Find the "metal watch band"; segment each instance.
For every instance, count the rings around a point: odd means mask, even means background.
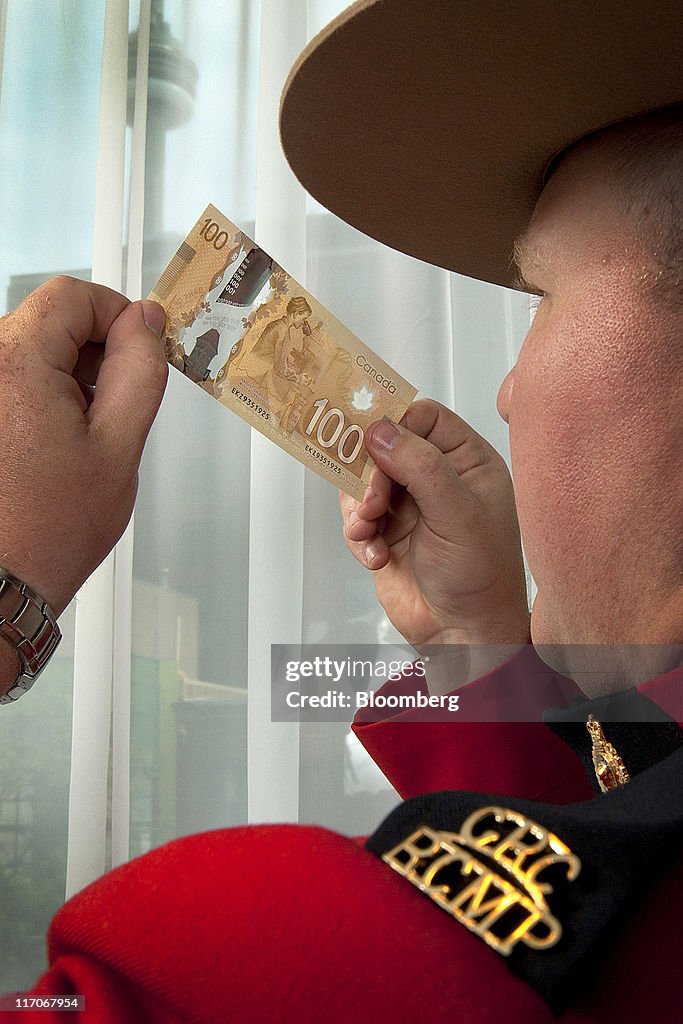
[[[0,697],[0,704],[14,702],[29,690],[57,647],[61,639],[61,633],[52,609],[35,591],[4,568],[0,567],[0,635],[15,648],[19,656],[22,668],[21,673],[8,692]]]

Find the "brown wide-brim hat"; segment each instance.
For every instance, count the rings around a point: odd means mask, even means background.
[[[283,93],[280,120],[283,148],[294,172],[314,198],[345,221],[381,242],[425,261],[474,277],[508,286],[515,280],[511,257],[514,240],[526,228],[551,161],[575,141],[615,122],[683,101],[680,0],[363,0],[349,7],[308,45],[291,72]]]

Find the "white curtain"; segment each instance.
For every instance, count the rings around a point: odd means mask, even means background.
[[[113,865],[187,832],[263,820],[315,821],[351,834],[369,832],[396,801],[396,795],[350,735],[346,723],[295,726],[270,722],[270,643],[343,643],[397,640],[375,600],[371,579],[347,553],[341,535],[336,493],[172,370],[166,397],[145,452],[134,524],[63,616],[64,643],[32,695],[0,714],[0,992],[29,986],[44,964],[43,934],[61,901]],[[507,456],[506,429],[495,414],[495,391],[514,360],[530,319],[526,297],[437,270],[387,249],[340,222],[309,199],[291,175],[280,150],[277,123],[278,98],[288,69],[309,38],[345,5],[335,0],[0,0],[0,142],[3,173],[0,197],[0,293],[4,313],[47,276],[65,272],[123,289],[133,298],[144,296],[203,207],[211,201],[251,235],[356,333],[422,392],[456,409]]]

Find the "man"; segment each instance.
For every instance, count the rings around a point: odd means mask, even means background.
[[[683,297],[680,181],[683,174],[683,115],[678,108],[609,128],[576,145],[556,166],[516,252],[524,287],[543,297],[517,362],[497,395],[500,414],[508,422],[518,511],[529,563],[539,588],[531,616],[531,637],[536,644],[550,645],[565,671],[577,645],[678,644],[683,638],[683,533],[683,478],[681,474]],[[356,557],[375,572],[378,596],[409,642],[525,643],[529,634],[520,555],[503,461],[458,418],[431,403],[417,404],[406,417],[406,429],[378,423],[368,442],[381,469],[371,482],[373,493],[360,505],[343,498],[347,538]],[[610,676],[586,682],[603,690],[646,678],[658,667],[633,665],[633,652],[619,648]],[[390,502],[390,478],[408,486],[408,495],[377,532]],[[650,195],[660,190],[677,208],[650,209]],[[658,652],[674,664],[681,658],[679,649]],[[437,562],[443,567],[438,575],[423,564]]]
[[[286,85],[281,114],[283,141],[293,169],[317,199],[354,226],[414,256],[499,284],[513,285],[512,252],[522,287],[541,298],[532,328],[498,396],[498,409],[509,424],[517,513],[538,593],[528,617],[511,487],[501,458],[459,418],[430,402],[416,402],[400,425],[377,423],[366,439],[378,466],[362,504],[342,495],[345,536],[354,556],[374,573],[377,594],[391,620],[414,646],[430,645],[426,679],[433,694],[476,680],[461,695],[461,706],[475,722],[487,710],[522,719],[548,707],[553,680],[526,644],[531,638],[545,663],[570,676],[593,701],[554,715],[554,727],[447,724],[425,714],[418,726],[407,713],[356,719],[356,733],[404,796],[469,788],[561,804],[587,797],[569,759],[578,753],[594,785],[614,790],[615,801],[544,814],[566,837],[583,813],[592,820],[630,799],[630,820],[647,832],[645,803],[665,805],[668,788],[680,788],[683,661],[683,475],[681,471],[683,294],[683,117],[680,61],[669,39],[677,18],[673,4],[661,4],[654,19],[641,3],[583,5],[435,3],[429,7],[398,1],[358,3],[319,35],[300,58]],[[438,796],[398,811],[370,845],[471,931],[478,919],[457,881],[439,876],[446,888],[432,891],[433,855],[461,857],[449,839],[462,826],[458,801],[445,813]],[[568,943],[563,978],[540,952],[509,963],[556,1009],[580,999],[591,965],[572,965]],[[437,822],[443,839],[419,859],[409,825]],[[574,948],[598,940],[599,927],[574,920]],[[634,849],[621,851],[645,884],[647,872]],[[624,879],[604,875],[602,894],[612,896]],[[597,836],[583,858],[606,861]],[[614,820],[604,833],[616,847],[621,827]],[[674,811],[679,861],[683,809]],[[403,680],[385,687],[385,695],[406,693]],[[481,888],[478,895],[495,919],[501,903],[486,903]],[[622,1012],[639,1019],[633,1000]],[[659,771],[659,788],[644,790]],[[497,936],[477,933],[494,948]],[[316,163],[307,155],[315,135]],[[673,1020],[672,1001],[661,1008]]]
[[[654,719],[643,744],[615,723],[630,749],[596,739],[596,767],[614,790],[595,800],[575,751],[572,721],[469,724],[358,721],[357,730],[410,800],[383,824],[365,849],[322,829],[277,827],[233,830],[180,840],[113,872],[69,902],[51,928],[49,969],[35,993],[86,992],[92,1020],[199,1021],[416,1019],[551,1022],[559,1012],[569,1024],[678,1020],[681,807],[680,672],[675,645],[681,640],[680,457],[680,308],[676,294],[676,193],[665,181],[680,182],[680,115],[674,111],[634,123],[632,117],[681,100],[680,70],[665,58],[675,21],[659,37],[649,9],[605,3],[584,32],[576,5],[546,19],[548,6],[529,4],[542,19],[536,29],[517,4],[412,4],[396,1],[357,4],[311,47],[291,80],[282,111],[285,142],[295,167],[300,160],[297,125],[320,134],[334,152],[315,150],[319,188],[345,183],[328,205],[353,192],[374,234],[389,233],[406,250],[425,244],[424,256],[503,283],[512,242],[526,228],[508,183],[538,202],[529,230],[518,242],[521,271],[544,301],[498,404],[510,424],[518,516],[539,590],[529,625],[512,489],[501,459],[459,419],[430,401],[414,405],[401,425],[377,424],[366,438],[378,465],[364,503],[342,502],[351,550],[374,571],[380,600],[409,641],[453,650],[429,677],[430,688],[443,690],[476,679],[463,693],[519,701],[520,685],[534,675],[551,691],[558,681],[533,654],[529,636],[591,696],[632,687],[626,703]],[[552,137],[529,157],[540,130],[503,131],[521,101],[506,79],[495,98],[502,112],[489,137],[509,149],[494,168],[502,187],[494,193],[486,164],[469,163],[460,191],[443,188],[444,170],[458,174],[458,161],[443,158],[452,138],[437,115],[429,147],[395,121],[441,97],[456,107],[448,70],[467,76],[469,54],[501,74],[499,41],[518,82],[531,71],[560,80],[549,90]],[[372,177],[404,170],[391,146],[406,136],[418,157],[409,209]],[[566,94],[589,93],[595,108],[563,118],[557,90],[568,76]],[[334,126],[360,124],[363,153]],[[599,644],[600,671],[576,659]],[[459,211],[478,191],[483,205],[468,212],[470,233]],[[50,575],[27,579],[50,602]],[[550,50],[538,68],[528,49],[541,40]],[[636,641],[644,662],[635,665],[620,646]],[[556,153],[561,153],[542,193],[539,174]],[[365,168],[351,189],[346,155]],[[366,100],[340,94],[340,68],[350,94],[359,83]],[[490,101],[494,79],[473,83],[480,96]],[[656,153],[654,179],[643,178],[648,153]],[[609,70],[608,85],[595,80],[600,56]],[[387,121],[368,125],[379,101]],[[406,88],[387,87],[396,68]],[[438,206],[446,193],[454,217]],[[631,121],[602,133],[608,121]]]

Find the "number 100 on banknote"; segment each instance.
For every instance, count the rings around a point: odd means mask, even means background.
[[[373,465],[364,443],[366,429],[373,421],[386,417],[399,421],[417,390],[375,354],[246,235],[215,208],[209,205],[170,261],[150,295],[167,310],[165,344],[167,360],[202,389],[316,473],[361,500]]]

